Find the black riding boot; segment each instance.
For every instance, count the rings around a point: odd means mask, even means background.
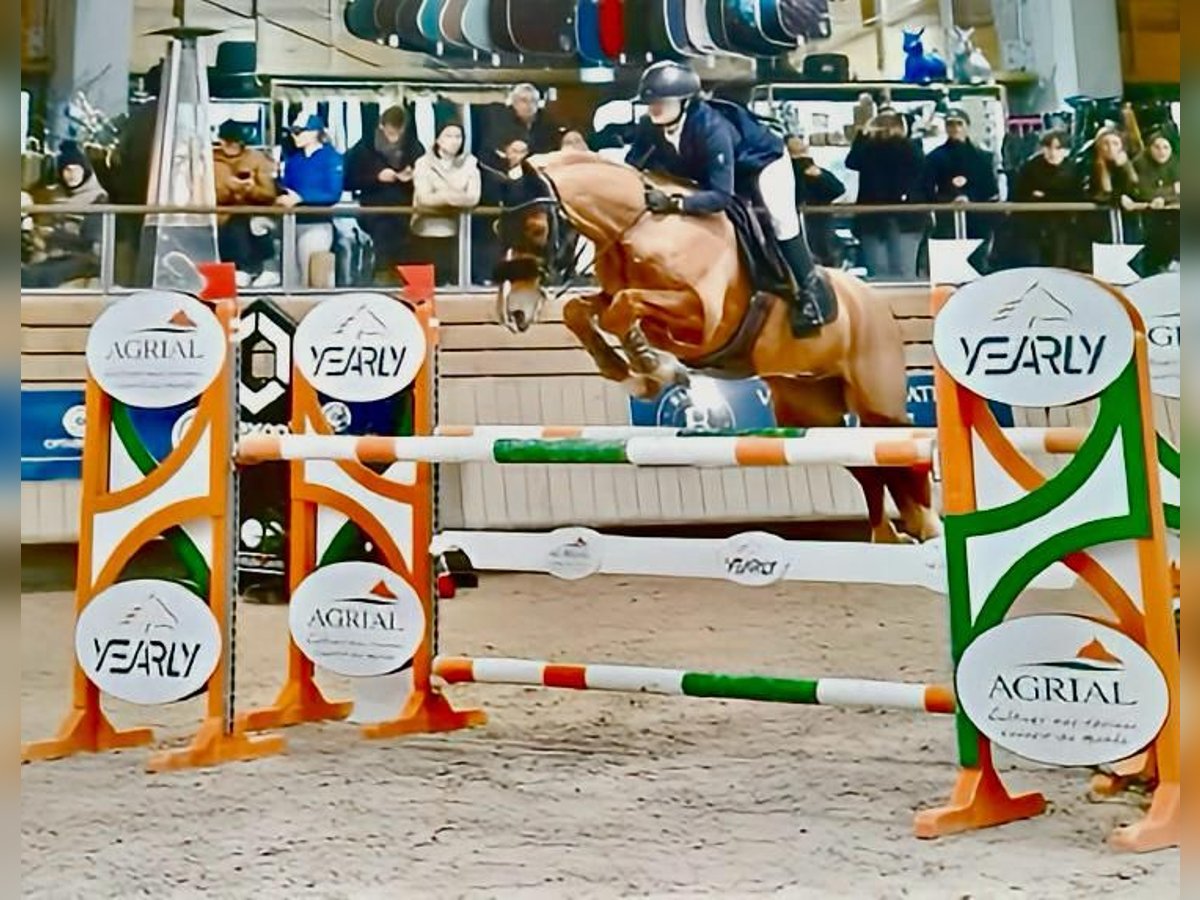
[[[836,304],[829,287],[817,271],[804,236],[801,234],[789,240],[780,242],[779,246],[794,276],[797,286],[796,294],[789,307],[789,317],[792,330],[797,337],[804,336],[833,320],[836,315]]]

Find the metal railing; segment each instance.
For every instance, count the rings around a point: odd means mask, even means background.
[[[254,288],[255,294],[326,294],[340,290],[362,289],[362,285],[331,288],[310,287],[294,283],[297,224],[305,218],[353,218],[430,213],[410,206],[361,206],[354,204],[286,208],[277,206],[187,206],[98,204],[83,206],[60,204],[36,204],[22,208],[22,216],[101,216],[98,286],[83,292],[114,293],[131,292],[142,287],[117,284],[115,265],[118,216],[239,215],[281,219],[281,284],[273,288]],[[843,218],[891,214],[908,215],[938,213],[951,214],[955,238],[967,238],[969,214],[1011,215],[1016,214],[1106,213],[1112,242],[1121,243],[1124,239],[1126,210],[1087,202],[956,202],[952,203],[917,203],[896,205],[841,203],[801,208],[804,216],[833,216]],[[484,288],[472,281],[472,219],[480,216],[495,218],[504,212],[503,208],[480,206],[458,214],[457,242],[458,282],[445,288],[461,292]],[[22,287],[22,294],[81,293],[79,289]],[[1146,205],[1135,212],[1159,212]],[[1166,209],[1178,211],[1178,205]]]

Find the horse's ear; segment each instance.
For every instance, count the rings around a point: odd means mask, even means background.
[[[976,28],[972,27],[964,30],[964,40],[968,41],[972,39],[974,32],[975,34]]]
[[[915,32],[915,36],[919,38],[923,36],[925,32],[925,28],[923,27]]]

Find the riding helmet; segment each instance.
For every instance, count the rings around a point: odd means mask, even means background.
[[[641,76],[638,95],[641,102],[648,102],[664,99],[687,99],[699,93],[701,89],[701,79],[691,67],[675,61],[659,61],[648,67]]]

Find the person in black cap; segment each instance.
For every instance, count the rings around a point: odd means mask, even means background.
[[[245,125],[229,118],[218,128],[218,143],[214,150],[214,179],[218,206],[273,205],[278,193],[275,182],[275,165],[264,153],[246,147]],[[218,246],[221,260],[236,264],[238,286],[270,287],[280,283],[277,272],[264,271],[264,262],[274,256],[273,240],[261,216],[252,221],[248,215],[218,215]]]
[[[969,136],[970,118],[961,108],[951,108],[945,115],[946,141],[927,156],[926,170],[929,181],[929,192],[935,202],[942,203],[970,201],[975,203],[999,200],[999,190],[994,160],[991,154],[975,145]],[[967,218],[967,236],[986,240],[992,232],[991,217],[971,213]],[[935,238],[954,238],[953,216],[940,212],[936,217]]]

